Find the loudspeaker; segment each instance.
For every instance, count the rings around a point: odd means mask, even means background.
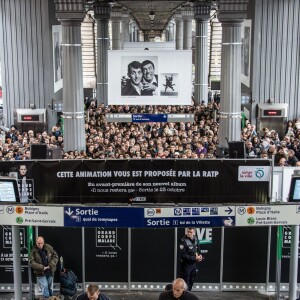
[[[216,157],[219,158],[228,158],[228,148],[217,146],[216,149]]]
[[[48,148],[47,151],[47,157],[45,158],[50,159],[61,159],[62,157],[61,153],[61,149],[60,147],[58,148]]]
[[[30,149],[30,158],[33,159],[46,159],[47,153],[47,145],[45,144],[31,144]]]
[[[245,157],[245,143],[242,141],[234,141],[232,142],[228,142],[229,150],[229,158],[239,158],[244,159]]]

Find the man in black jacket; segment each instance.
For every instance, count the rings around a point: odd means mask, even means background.
[[[100,289],[99,289],[98,285],[97,285],[92,284],[87,287],[86,292],[78,296],[77,295],[77,300],[110,300],[110,298],[105,295],[106,294],[100,293]]]
[[[202,261],[203,257],[200,253],[200,249],[196,235],[195,237],[195,232],[194,228],[187,228],[186,233],[180,241],[179,246],[180,268],[180,272],[179,276],[184,279],[188,287],[188,290],[191,291],[194,282],[196,277],[197,271],[197,263]]]

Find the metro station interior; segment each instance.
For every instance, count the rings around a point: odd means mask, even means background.
[[[300,119],[300,4],[298,0],[192,0],[188,1],[58,0],[0,0],[0,56],[2,93],[0,110],[1,154],[7,132],[14,126],[21,132],[51,132],[58,124],[63,130],[63,152],[40,143],[28,143],[30,156],[19,159],[4,159],[0,161],[0,184],[10,177],[17,191],[13,200],[0,193],[0,233],[3,241],[0,247],[0,299],[8,299],[13,292],[16,299],[37,297],[41,294],[30,267],[28,257],[37,236],[43,236],[56,250],[67,266],[77,274],[80,293],[89,284],[95,283],[114,300],[114,292],[152,292],[156,299],[167,284],[177,278],[179,268],[178,243],[188,227],[194,227],[204,261],[200,263],[193,291],[201,299],[217,297],[221,299],[278,299],[284,297],[295,300],[300,289],[300,274],[298,267],[300,204],[297,164],[284,167],[274,162],[274,156],[264,158],[246,156],[245,142],[241,137],[243,119],[254,126],[263,145],[265,130],[273,129],[283,141],[287,133],[288,121]],[[111,149],[102,157],[67,160],[64,153],[88,151],[86,136],[94,129],[89,123],[92,116],[86,102],[97,106],[103,117],[97,126],[99,137],[104,139],[106,127],[112,124],[121,135],[122,130],[118,123],[130,130],[132,124],[138,124],[145,132],[156,124],[171,131],[173,126],[202,125],[191,107],[209,106],[217,102],[218,113],[211,112],[211,123],[218,127],[218,146],[214,157],[184,159],[180,156],[153,157],[110,157]],[[154,77],[149,84],[143,71],[146,64],[152,68]],[[56,271],[54,279],[54,292],[60,293],[60,273]],[[132,69],[140,69],[140,75],[130,76]],[[25,165],[25,175],[20,172]]]

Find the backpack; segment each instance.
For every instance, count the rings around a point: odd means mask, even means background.
[[[64,271],[62,272],[60,272],[60,292],[62,295],[69,296],[73,296],[77,291],[77,285],[78,279],[77,277],[72,270],[68,269],[64,269]]]

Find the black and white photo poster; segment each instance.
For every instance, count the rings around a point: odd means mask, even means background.
[[[137,51],[139,52],[113,50],[108,52],[108,104],[111,105],[168,105],[191,105],[192,79],[192,51]]]
[[[53,25],[52,27],[52,31],[53,51],[53,61],[54,81],[54,92],[56,92],[62,88],[63,86],[62,64],[62,46],[61,48],[62,40],[62,36],[61,25]]]

